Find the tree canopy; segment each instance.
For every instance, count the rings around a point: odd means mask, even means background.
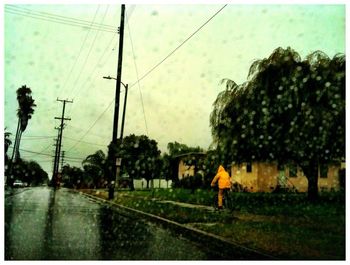
[[[149,180],[154,178],[154,176],[159,175],[161,168],[159,164],[160,154],[161,153],[158,148],[158,144],[155,140],[151,139],[144,135],[138,136],[131,134],[131,135],[124,137],[121,143],[119,148],[115,149],[116,155],[122,158],[122,171],[128,174],[132,178],[145,178],[147,181],[147,185],[149,184]]]
[[[267,58],[254,62],[250,68],[247,81],[239,86],[233,80],[224,80],[226,87],[225,91],[221,92],[214,103],[214,108],[210,117],[210,122],[214,141],[227,163],[234,161],[239,162],[257,160],[267,160],[285,163],[291,161],[297,163],[303,170],[309,181],[309,195],[317,198],[317,168],[320,163],[327,163],[345,158],[345,56],[340,54],[336,55],[331,59],[323,52],[317,51],[312,53],[302,60],[297,52],[288,47],[287,49],[278,48]]]

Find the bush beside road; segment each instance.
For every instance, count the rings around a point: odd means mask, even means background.
[[[215,191],[197,190],[192,194],[190,190],[180,189],[170,189],[166,190],[130,191],[118,191],[114,202],[126,206],[149,213],[214,234],[221,236],[233,242],[237,242],[247,247],[265,252],[282,259],[313,260],[345,260],[345,210],[344,195],[332,193],[322,195],[319,203],[309,203],[304,194],[264,194],[234,193],[233,195],[236,206],[234,212],[226,211],[219,212],[213,210],[211,205]],[[107,199],[109,193],[104,190],[81,190],[92,195]]]

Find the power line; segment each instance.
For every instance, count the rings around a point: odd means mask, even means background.
[[[67,152],[74,148],[89,132],[102,117],[104,114],[112,104],[114,102],[114,98],[109,104],[107,107],[100,115],[95,121],[89,128],[86,132],[76,143],[76,144],[69,148]]]
[[[130,86],[131,87],[132,87],[140,81],[142,80],[152,72],[181,47],[197,33],[206,25],[217,15],[228,5],[226,4],[221,8],[212,16],[195,31],[178,46],[171,52],[162,60],[145,74],[139,79]],[[79,140],[79,141],[68,150],[69,151],[75,147],[88,133],[102,117],[104,114],[110,107],[114,101],[114,97],[106,108],[95,121],[89,128],[86,132]]]
[[[138,68],[137,67],[135,54],[134,49],[132,37],[130,27],[128,22],[127,22],[129,34],[133,56],[133,58],[136,74],[137,79],[139,80]],[[147,135],[149,135],[147,123],[146,118],[144,106],[143,98],[141,90],[140,83],[141,82],[137,81],[140,95],[140,97],[142,105],[143,114],[146,128]]]
[[[50,157],[54,157],[54,156],[50,154],[42,153],[30,150],[22,149],[18,149],[21,151],[33,154],[41,155]],[[65,156],[65,158],[79,160],[83,160],[86,158],[80,157],[71,157]],[[14,148],[10,146],[9,148],[13,148],[12,149]],[[53,161],[51,160],[50,160],[51,162]]]
[[[65,81],[63,86],[62,90],[64,90],[71,75],[74,69],[79,58],[83,48],[87,40],[89,33],[90,33],[90,29],[86,32],[85,38],[79,50],[78,55]],[[93,22],[92,20],[91,24],[94,23],[96,16],[100,7],[98,4],[98,7],[95,12],[93,19]]]
[[[25,136],[21,137],[21,139],[32,138],[53,138],[56,136]]]
[[[102,29],[100,30],[96,28],[92,27],[76,25],[74,24],[61,22],[53,21],[49,19],[39,18],[40,17],[35,17],[28,15],[24,15],[20,13],[18,13],[11,11],[6,11],[6,13],[14,14],[16,15],[20,15],[26,17],[42,20],[47,21],[54,22],[63,25],[67,25],[72,26],[79,27],[83,29],[90,29],[92,30],[105,32],[112,33],[116,33],[116,31],[102,30]]]
[[[25,10],[30,13],[34,13],[43,14],[42,16],[48,17],[52,17],[56,18],[58,17],[67,20],[71,20],[76,21],[81,23],[90,24],[97,27],[98,25],[99,27],[101,26],[107,29],[114,30],[116,29],[116,27],[111,25],[103,24],[99,23],[95,23],[95,22],[91,24],[91,21],[84,20],[70,17],[54,14],[46,12],[39,11],[35,11],[24,7],[22,6],[10,5],[6,5],[5,8],[10,8],[20,10]]]
[[[82,143],[93,145],[106,147],[106,145],[98,144],[89,142],[83,141],[76,139],[64,136],[66,137],[63,138],[74,141],[78,141]]]
[[[40,155],[46,156],[53,157],[52,155],[44,153],[32,151],[23,149],[18,149],[21,151],[35,154]],[[12,146],[8,147],[13,149],[13,147]]]
[[[115,27],[107,25],[101,25],[94,23],[89,23],[91,22],[80,20],[84,22],[76,22],[72,20],[77,20],[79,19],[75,19],[69,18],[70,20],[58,18],[55,18],[55,15],[50,16],[46,16],[38,14],[35,14],[35,11],[29,10],[31,11],[25,11],[13,9],[9,8],[9,6],[5,6],[5,12],[11,14],[18,15],[31,18],[36,19],[52,22],[60,24],[78,27],[85,29],[88,29],[100,31],[112,33],[116,33],[118,31]]]
[[[158,67],[172,55],[189,40],[197,33],[206,25],[217,15],[228,5],[226,4],[221,8],[212,16],[195,31],[179,45],[172,51],[162,60],[153,67],[139,79],[130,86],[130,88],[142,80],[152,72]]]
[[[85,58],[85,60],[82,67],[81,68],[77,78],[76,79],[73,85],[73,88],[74,86],[75,87],[78,82],[78,80],[79,80],[83,70],[85,68],[87,61],[94,46],[98,35],[99,35],[99,32],[97,31],[94,38],[87,55]],[[107,13],[109,7],[107,6],[106,10],[103,16],[102,21],[103,22]],[[71,96],[72,92],[73,94],[74,88],[73,89],[70,94]]]
[[[34,141],[32,140],[36,141],[41,140],[46,140],[54,137],[43,137],[41,138],[25,138],[20,140],[27,141]]]

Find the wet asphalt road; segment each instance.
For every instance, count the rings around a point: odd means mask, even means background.
[[[5,260],[205,260],[220,259],[197,244],[187,240],[169,231],[147,222],[124,216],[107,206],[91,201],[85,197],[65,189],[54,190],[46,187],[32,188],[5,199]]]

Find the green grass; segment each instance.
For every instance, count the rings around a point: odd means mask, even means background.
[[[212,190],[197,190],[192,194],[190,190],[180,189],[158,189],[160,190],[136,191],[118,191],[117,196],[117,202],[121,204],[166,218],[180,223],[187,224],[205,231],[210,232],[240,243],[249,247],[261,250],[277,256],[283,259],[313,259],[317,260],[330,259],[340,260],[345,259],[345,208],[344,195],[335,193],[323,194],[317,203],[310,203],[304,194],[239,193],[232,194],[236,210],[232,213],[228,212],[221,213],[195,208],[187,208],[177,205],[161,203],[160,200],[167,200],[205,205],[211,205],[216,192]],[[99,194],[99,196],[106,196],[106,194]]]

